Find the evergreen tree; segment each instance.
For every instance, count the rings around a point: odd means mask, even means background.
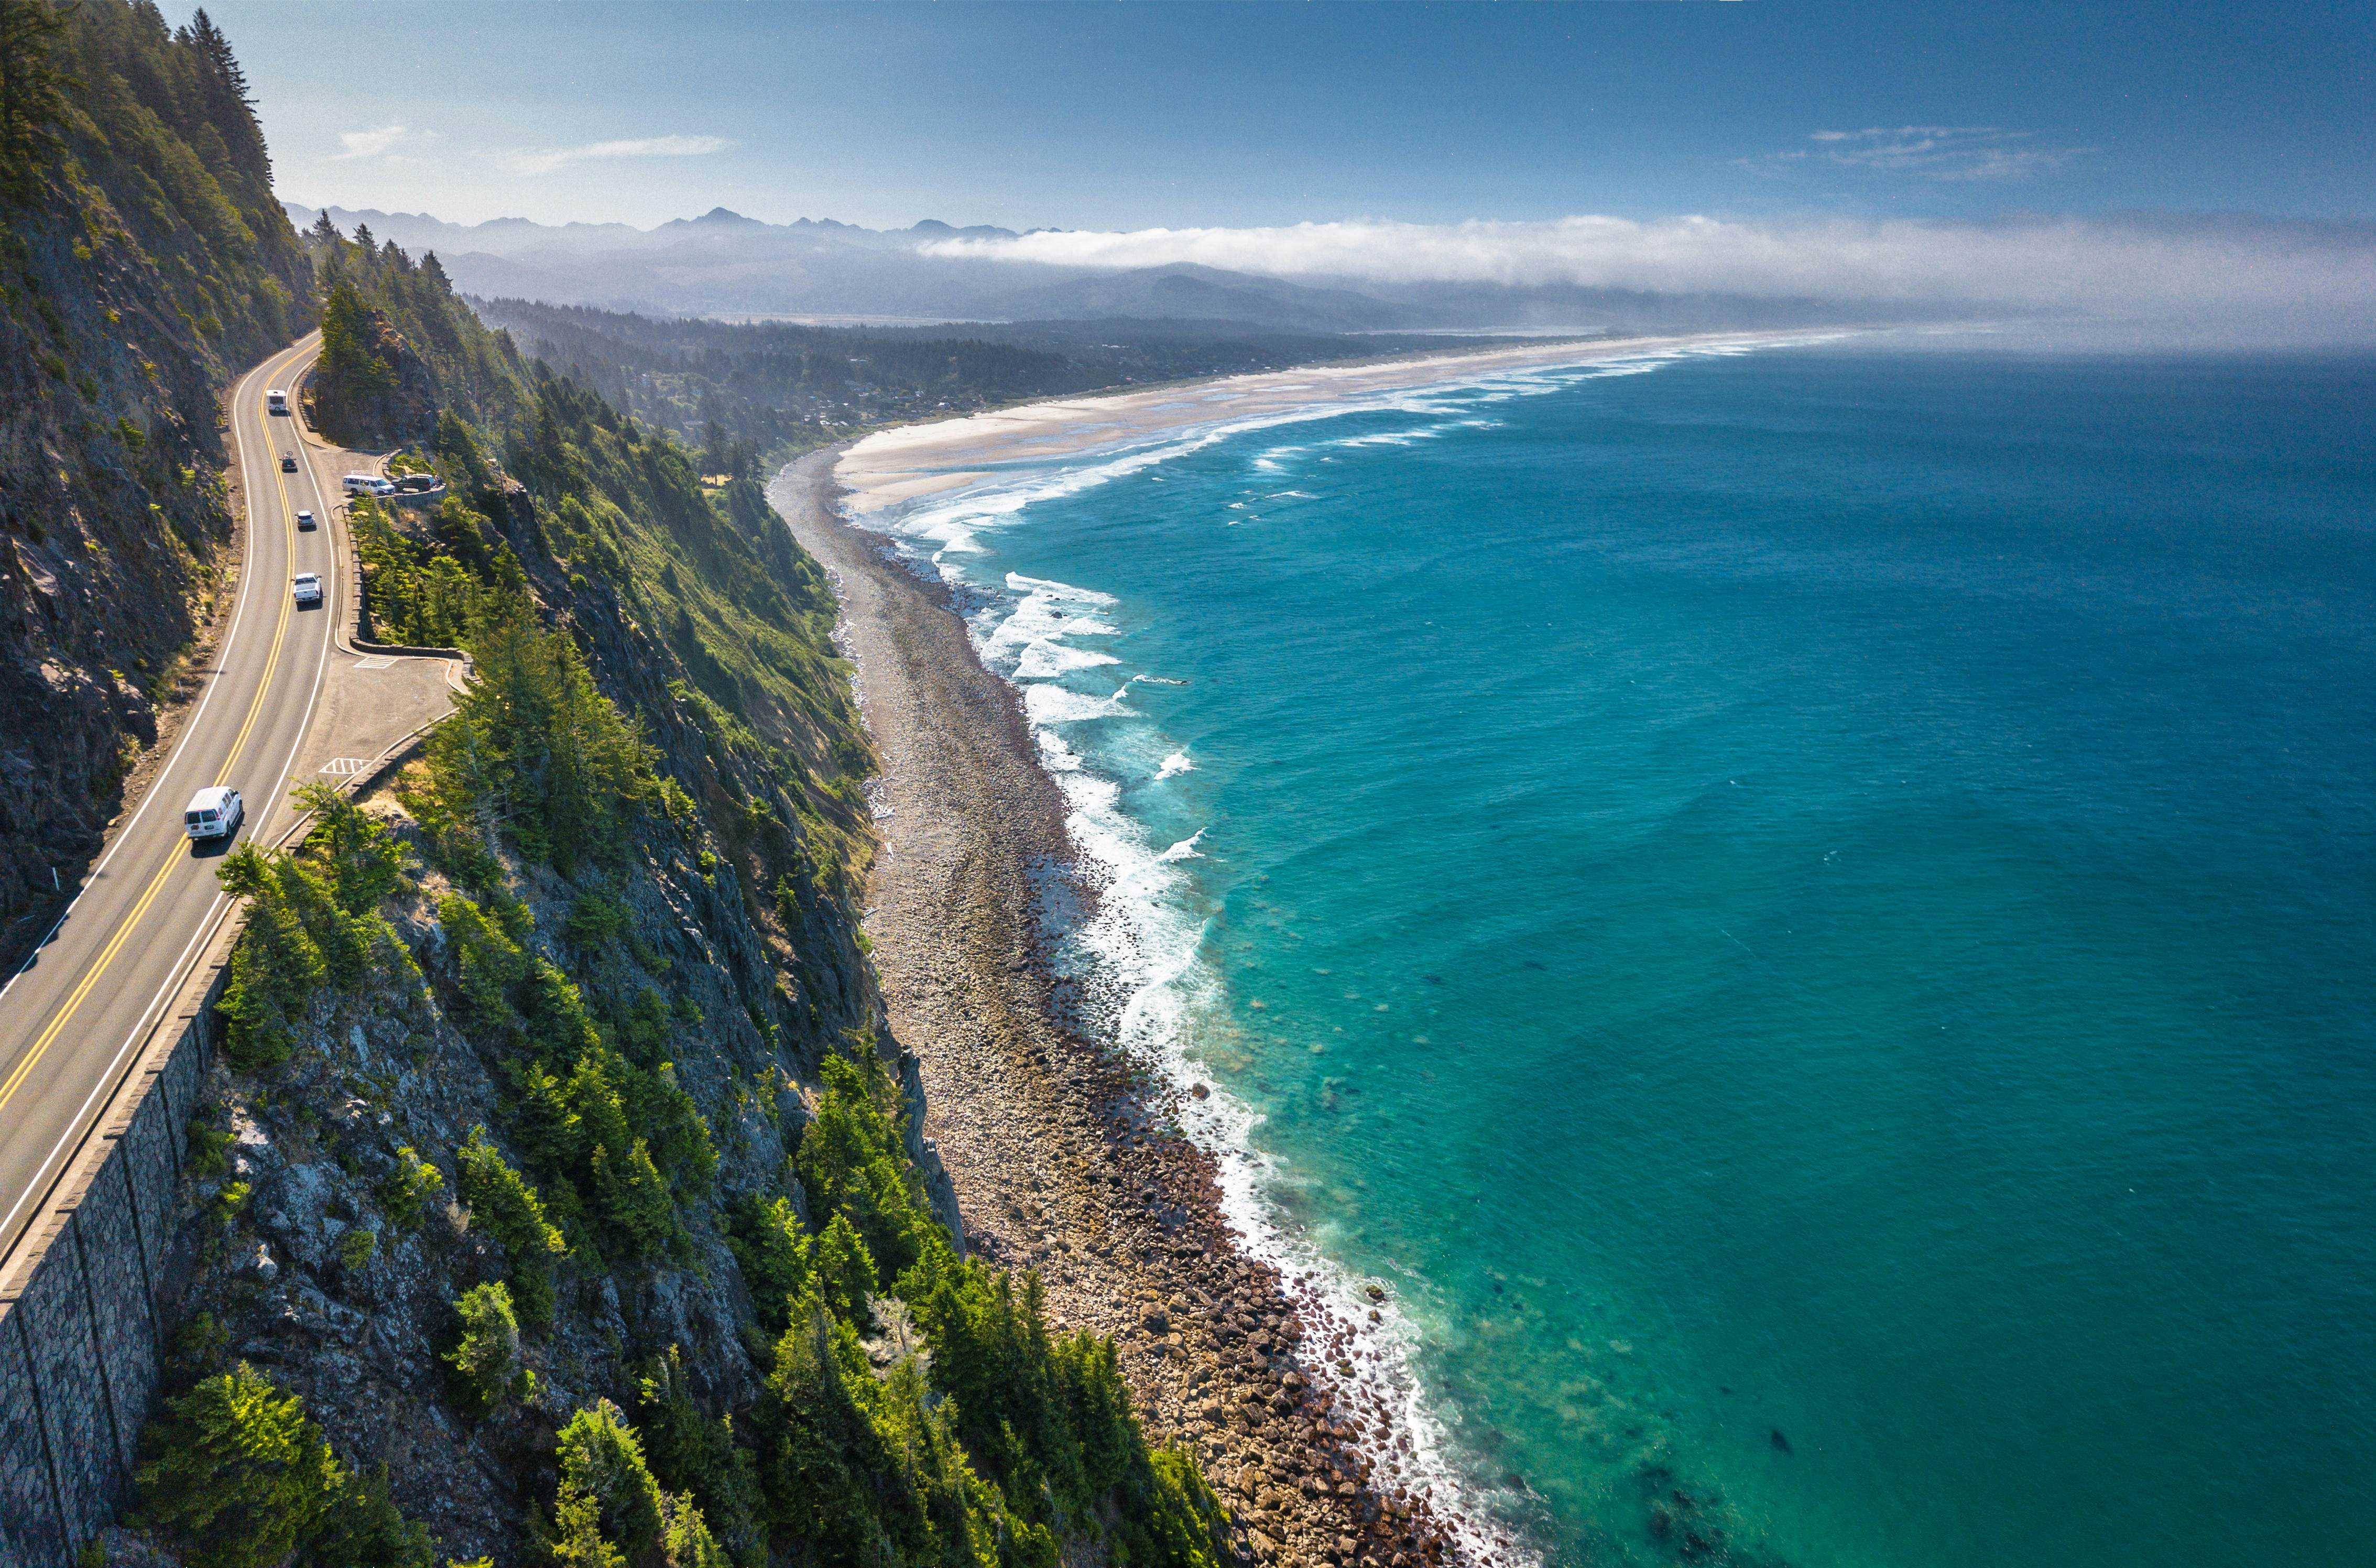
[[[168,1406],[165,1419],[150,1427],[145,1445],[148,1457],[136,1475],[141,1501],[135,1520],[177,1543],[195,1568],[276,1568],[323,1518],[341,1480],[339,1465],[296,1395],[285,1393],[244,1360],[226,1373],[206,1380]]]
[[[0,0],[0,197],[30,201],[40,193],[40,167],[61,143],[57,128],[66,113],[67,95],[82,86],[56,63],[56,49],[65,25],[65,14],[49,0]]]

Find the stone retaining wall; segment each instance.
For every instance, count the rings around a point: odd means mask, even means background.
[[[235,915],[223,927],[106,1115],[87,1135],[45,1211],[0,1274],[0,1568],[70,1568],[80,1547],[112,1521],[128,1498],[137,1439],[158,1389],[162,1354],[160,1295],[173,1234],[186,1126],[215,1047],[216,1006],[228,978],[228,957],[243,923]]]

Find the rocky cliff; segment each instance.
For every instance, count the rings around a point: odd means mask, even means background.
[[[151,5],[92,0],[71,9],[12,4],[6,44],[11,77],[51,83],[21,125],[11,112],[0,191],[0,780],[12,804],[0,817],[0,961],[11,962],[54,909],[53,879],[71,888],[118,807],[121,782],[186,678],[185,658],[207,625],[230,531],[218,398],[236,371],[311,325],[311,267],[270,188],[265,145],[228,46],[206,19],[174,33]]]
[[[451,493],[426,518],[358,506],[354,528],[376,631],[398,641],[457,636],[475,660],[458,711],[388,790],[356,808],[321,798],[321,827],[295,854],[234,853],[223,874],[250,909],[224,1001],[225,1042],[195,1117],[165,1292],[168,1400],[143,1440],[137,1504],[108,1548],[127,1560],[162,1549],[196,1564],[512,1562],[695,1568],[786,1563],[1051,1568],[1061,1560],[1209,1568],[1223,1550],[1219,1506],[1189,1456],[1148,1448],[1108,1341],[1051,1331],[1035,1282],[968,1260],[948,1182],[924,1139],[914,1063],[889,1036],[855,903],[871,847],[860,783],[873,763],[830,634],[833,603],[817,565],[784,533],[750,475],[707,482],[683,447],[481,335],[463,362],[497,366],[466,415],[441,400],[422,451]],[[444,306],[386,284],[356,296],[406,342],[426,340]],[[342,279],[422,276],[409,259],[339,239],[316,258]]]

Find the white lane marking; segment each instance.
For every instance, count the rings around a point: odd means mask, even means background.
[[[397,663],[394,658],[387,656],[367,656],[358,659],[352,668],[360,670],[378,670],[391,668]]]
[[[214,668],[197,708],[193,712],[154,782],[116,838],[87,877],[81,889],[30,953],[26,961],[0,990],[0,1000],[31,967],[91,888],[100,881],[117,854],[133,837],[138,825],[155,801],[168,794],[166,782],[184,758],[184,754],[200,731],[200,721],[227,668],[254,596],[242,591],[238,596],[232,625],[217,651]],[[273,362],[269,361],[234,386],[235,408],[244,405],[244,394],[250,384],[270,372]],[[248,502],[250,551],[254,550],[254,525],[253,474],[243,472],[251,494]],[[249,467],[248,454],[243,449],[241,456],[243,470]]]
[[[348,777],[362,773],[371,766],[369,759],[344,757],[329,759],[318,770],[321,774],[338,777]]]
[[[208,937],[216,926],[228,902],[228,895],[219,892],[162,982],[140,1014],[135,1025],[117,1050],[82,1104],[67,1123],[64,1133],[37,1166],[32,1180],[4,1218],[0,1218],[0,1247],[12,1253],[15,1246],[5,1239],[12,1235],[18,1215],[36,1193],[44,1193],[49,1190],[51,1167],[67,1145],[77,1140],[85,1131],[83,1123],[101,1096],[112,1091],[121,1072],[125,1055],[146,1036],[150,1028],[150,1020],[173,989],[182,982],[194,948]],[[325,622],[326,634],[321,651],[317,654],[315,681],[303,719],[286,762],[267,801],[265,813],[271,811],[282,786],[294,764],[296,752],[302,745],[305,731],[310,729],[310,720],[327,660],[327,618]],[[233,636],[245,608],[246,595],[243,594],[240,611],[235,613]],[[252,546],[255,504],[251,494],[248,507]],[[197,715],[194,714],[191,724],[184,732],[184,742],[196,731]],[[262,837],[263,816],[260,813],[256,837]],[[154,799],[162,783],[161,775],[158,786],[152,789],[150,799]],[[242,452],[242,467],[246,468],[247,453]],[[266,366],[259,367],[259,374],[270,369],[268,361]],[[220,665],[228,660],[218,660],[218,676]],[[240,383],[244,386],[252,376]],[[0,988],[0,995],[5,995],[5,988]],[[268,424],[265,431],[269,437]]]

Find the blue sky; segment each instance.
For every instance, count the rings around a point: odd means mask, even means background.
[[[2011,213],[2234,212],[2365,223],[2376,216],[2376,5],[2269,6],[1729,4],[870,6],[510,3],[369,5],[222,0],[208,8],[231,35],[255,85],[283,196],[311,204],[427,211],[461,222],[503,216],[651,223],[722,205],[770,220],[827,216],[885,227],[919,220],[1102,229],[1278,224],[1362,217],[1426,223],[1574,216],[1965,220]]]

